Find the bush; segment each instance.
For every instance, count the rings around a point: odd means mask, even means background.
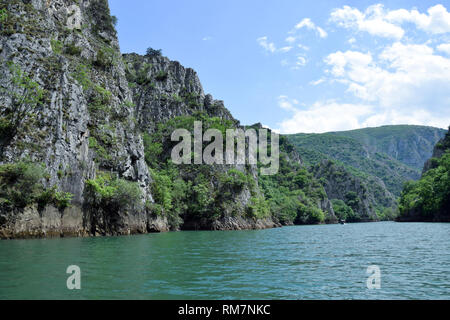
[[[105,210],[118,211],[124,210],[139,209],[142,195],[142,193],[137,183],[113,177],[108,173],[99,173],[95,179],[87,180],[85,190],[87,202],[94,208],[101,208]]]
[[[353,222],[357,220],[357,216],[354,212],[352,208],[347,205],[344,201],[336,199],[332,199],[332,204],[335,214],[338,219],[347,221],[348,222]]]
[[[106,69],[114,65],[115,63],[115,50],[109,47],[102,47],[97,53],[96,59],[93,64],[101,68]]]
[[[162,54],[162,50],[160,49],[157,50],[150,47],[146,50],[146,56],[150,57],[154,57],[161,56]]]
[[[40,210],[51,203],[61,210],[65,209],[70,205],[73,195],[69,193],[57,191],[56,186],[46,189],[41,182],[46,174],[42,165],[24,161],[16,163],[0,165],[0,203],[9,207],[9,209],[22,208],[37,203]]]
[[[432,220],[436,215],[450,216],[450,152],[447,152],[438,160],[437,167],[426,172],[419,181],[406,183],[400,199],[399,206],[401,216],[413,215],[417,215],[427,220]]]
[[[79,56],[81,54],[82,50],[81,48],[72,43],[67,46],[66,47],[64,51],[67,54],[74,56]]]
[[[28,162],[21,162],[17,163],[7,164],[0,166],[0,198],[3,198],[5,202],[16,208],[23,208],[33,203],[44,190],[43,186],[40,182],[44,175],[44,169],[39,165]]]
[[[151,187],[155,202],[154,204],[151,204],[150,209],[155,215],[163,215],[167,217],[170,225],[173,229],[178,229],[183,220],[179,216],[187,211],[187,199],[189,192],[190,185],[181,179],[177,177],[177,174],[175,170],[160,170],[152,169],[150,170],[153,181]]]
[[[325,216],[324,212],[317,207],[312,205],[311,203],[301,203],[299,209],[299,211],[297,217],[296,223],[301,224],[320,224],[325,222]]]
[[[168,73],[162,70],[160,71],[156,74],[155,79],[158,81],[165,81],[168,77]]]
[[[8,18],[8,13],[6,9],[5,8],[1,8],[3,9],[0,9],[0,23],[4,23]]]
[[[161,143],[152,141],[152,137],[147,133],[144,133],[143,136],[144,147],[145,157],[146,163],[149,165],[155,166],[163,150],[162,145]]]
[[[8,119],[10,118],[6,116],[2,116],[0,119],[0,141],[1,141],[8,138],[12,136],[14,132],[14,124]]]
[[[268,202],[262,197],[252,197],[250,200],[250,204],[248,205],[247,212],[249,215],[255,218],[262,219],[268,217],[270,214],[270,210]]]
[[[63,43],[60,41],[53,39],[51,41],[51,45],[52,49],[55,54],[61,54],[63,50]]]
[[[104,32],[110,33],[111,34],[115,34],[115,30],[114,25],[117,20],[113,18],[110,14],[110,12],[107,0],[98,0],[94,1],[91,1],[91,4],[89,8],[89,11],[94,21],[93,25],[94,31],[98,34]]]
[[[70,207],[73,196],[71,193],[61,192],[57,190],[56,186],[44,191],[38,196],[37,201],[40,210],[44,209],[48,204],[52,204],[56,207],[61,211],[68,207]]]

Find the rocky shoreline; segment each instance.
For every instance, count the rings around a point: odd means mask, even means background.
[[[281,227],[283,226],[269,218],[263,219],[247,219],[240,217],[225,217],[210,223],[206,221],[188,222],[178,230],[171,230],[166,217],[155,217],[150,214],[123,214],[123,216],[109,217],[100,212],[96,214],[85,214],[80,207],[74,206],[67,208],[62,212],[53,206],[48,206],[41,212],[35,207],[29,207],[19,212],[13,212],[8,216],[1,216],[6,223],[0,229],[0,239],[28,239],[51,238],[80,237],[117,236],[177,231],[202,230],[221,231],[244,230],[257,230]],[[113,225],[109,220],[116,220]]]

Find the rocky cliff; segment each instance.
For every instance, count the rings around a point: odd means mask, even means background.
[[[333,160],[345,166],[363,180],[367,180],[364,176],[368,176],[372,180],[381,180],[388,192],[398,197],[402,191],[403,185],[406,181],[419,179],[425,161],[430,158],[435,144],[444,136],[445,130],[430,127],[407,125],[398,125],[339,132],[333,132],[321,134],[301,134],[289,135],[288,139],[295,145],[307,164],[315,165],[324,160]],[[383,186],[378,183],[377,189]]]
[[[352,219],[356,221],[376,221],[381,219],[382,211],[386,208],[395,209],[397,205],[395,196],[390,193],[379,178],[373,177],[369,177],[361,178],[356,176],[347,170],[344,166],[338,165],[334,162],[329,160],[324,160],[320,163],[312,167],[312,171],[317,179],[321,181],[324,186],[326,192],[329,199],[342,201],[354,211],[355,215]]]
[[[392,126],[385,126],[374,128],[370,128],[333,133],[337,135],[354,139],[360,142],[366,146],[370,153],[381,153],[412,168],[421,170],[424,163],[428,160],[435,145],[445,134],[445,130],[437,128],[424,126],[412,125],[396,125]]]
[[[225,134],[227,129],[262,129],[261,125],[244,127],[231,115],[222,102],[205,93],[196,72],[162,56],[160,51],[151,49],[145,55],[121,54],[114,25],[116,19],[110,15],[107,0],[1,0],[0,5],[0,212],[0,238],[118,235],[175,230],[217,230],[258,229],[293,224],[335,223],[337,218],[319,176],[308,171],[294,147],[284,137],[280,137],[280,171],[272,176],[261,176],[262,164],[217,164],[173,165],[171,151],[175,145],[170,134],[177,128],[193,132],[195,121],[202,121],[204,134],[208,129],[216,129]]]
[[[154,223],[136,207],[105,212],[101,210],[92,210],[87,207],[85,182],[94,179],[100,171],[114,172],[115,179],[135,183],[140,190],[140,203],[152,200],[149,191],[150,177],[145,163],[143,143],[134,118],[134,111],[131,105],[133,96],[129,89],[113,23],[106,1],[95,0],[75,1],[53,0],[2,0],[0,7],[2,11],[0,47],[1,79],[0,110],[2,115],[0,159],[2,163],[25,161],[42,164],[46,176],[40,182],[45,190],[52,188],[72,195],[72,207],[57,211],[51,203],[42,211],[30,201],[25,210],[6,203],[2,208],[3,225],[2,232],[4,236],[40,236],[48,234],[120,234],[145,231]]]
[[[168,190],[170,199],[175,197],[160,170],[167,159],[167,152],[152,161],[150,148],[152,136],[161,124],[200,115],[231,128],[237,128],[239,124],[221,102],[204,93],[195,71],[161,56],[121,55],[114,26],[115,18],[110,16],[107,0],[72,1],[68,0],[1,0],[0,5],[0,109],[1,113],[0,130],[0,236],[4,238],[27,237],[106,235],[140,233],[182,228],[191,229],[225,229],[276,227],[269,212],[261,210],[256,203],[263,198],[257,184],[257,168],[252,166],[200,167],[204,172],[193,171],[191,167],[182,168],[173,182],[179,182],[178,178],[186,180],[183,193],[188,195],[178,208],[175,199],[169,203],[164,192]],[[166,150],[171,146],[165,135],[163,142]]]
[[[411,181],[405,184],[399,203],[400,213],[397,221],[406,222],[414,222],[418,221],[431,222],[450,222],[450,127],[444,138],[437,143],[434,149],[432,158],[426,162],[421,179],[417,181]]]

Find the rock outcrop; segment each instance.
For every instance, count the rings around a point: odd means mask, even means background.
[[[55,186],[60,190],[73,194],[73,209],[62,212],[61,222],[70,219],[67,215],[75,217],[67,233],[64,224],[54,223],[51,234],[125,234],[138,231],[147,231],[146,225],[153,224],[143,213],[134,211],[109,213],[109,219],[114,219],[116,228],[113,232],[104,222],[103,216],[85,209],[85,182],[96,177],[98,170],[115,172],[119,178],[138,183],[143,195],[142,202],[150,200],[149,187],[151,179],[145,164],[143,144],[134,119],[134,111],[131,106],[132,94],[129,89],[114,27],[109,12],[107,1],[97,0],[72,1],[64,0],[1,0],[1,9],[6,13],[0,25],[0,87],[0,109],[2,116],[2,132],[0,140],[0,163],[10,163],[25,159],[45,165],[47,175],[43,184],[48,187]],[[2,228],[14,236],[26,236],[28,228],[33,236],[40,227],[43,234],[46,230],[44,218],[38,216],[33,208],[26,208],[22,214],[35,217],[27,229],[19,222],[11,223],[10,218]],[[3,218],[11,215],[2,211]]]
[[[352,208],[355,213],[359,216],[360,221],[376,221],[379,219],[376,211],[377,207],[390,208],[395,208],[397,204],[395,198],[386,188],[381,180],[371,181],[370,190],[366,182],[352,174],[342,166],[338,165],[332,161],[324,159],[321,163],[313,167],[312,170],[316,178],[321,179],[329,199],[337,199],[343,201]],[[371,192],[372,189],[376,192]]]
[[[417,181],[406,183],[399,202],[400,215],[397,220],[401,222],[450,222],[450,127],[444,138],[437,143],[434,149],[432,158],[426,162],[421,179]]]
[[[335,223],[337,218],[321,184],[304,167],[300,156],[289,143],[282,143],[282,166],[280,174],[264,181],[263,188],[258,164],[172,166],[170,154],[173,144],[169,135],[175,129],[192,125],[195,120],[204,120],[205,128],[228,129],[244,129],[225,107],[223,102],[205,93],[195,71],[165,57],[154,50],[144,56],[136,54],[121,54],[114,25],[115,19],[110,14],[107,0],[0,0],[0,238],[19,238],[124,235],[185,229],[229,230],[270,228],[293,223]],[[276,190],[282,185],[287,194]]]

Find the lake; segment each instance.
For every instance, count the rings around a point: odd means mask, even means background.
[[[0,241],[0,299],[358,299],[450,299],[450,224],[403,223],[383,222],[340,225],[298,226],[256,231],[201,232],[178,232],[122,237],[22,240]],[[81,290],[68,290],[66,268],[71,265],[78,265],[81,270]],[[366,272],[369,265],[377,265],[381,272],[381,290],[368,290],[366,283],[368,276]]]

